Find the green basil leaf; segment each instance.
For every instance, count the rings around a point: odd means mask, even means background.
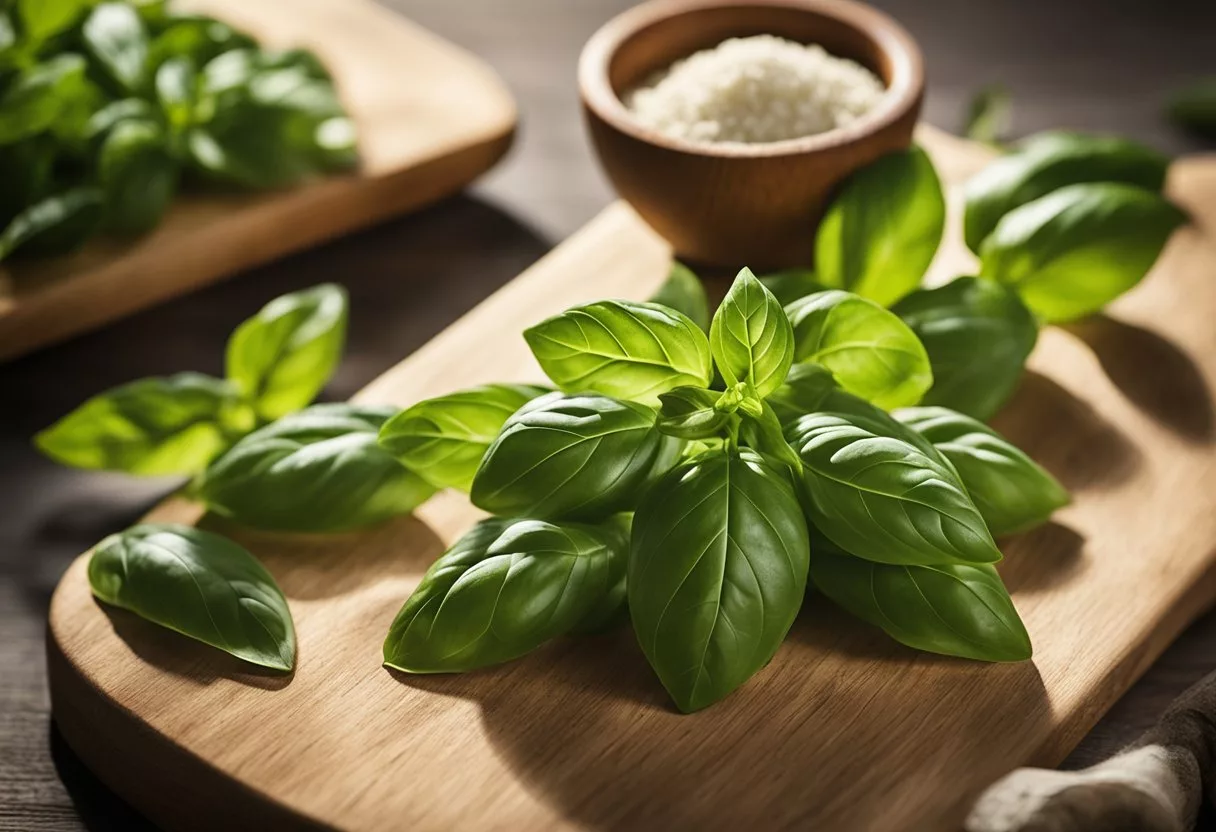
[[[188,129],[195,121],[195,111],[198,95],[198,81],[193,63],[188,58],[176,57],[164,61],[158,68],[155,75],[155,88],[158,102],[171,130],[178,134]]]
[[[640,489],[664,445],[676,441],[660,434],[655,425],[655,413],[645,406],[600,395],[553,393],[531,401],[509,418],[484,457],[471,488],[471,501],[479,508],[502,516],[525,516],[543,519],[580,518],[597,519],[612,513],[631,509],[638,502]]]
[[[338,284],[324,284],[277,297],[237,328],[229,339],[226,358],[227,375],[254,404],[259,414],[266,420],[276,419],[309,404],[323,388],[338,365],[344,348],[348,310],[347,292]]]
[[[756,396],[763,398],[782,384],[794,359],[794,339],[790,323],[777,298],[745,267],[739,272],[726,296],[713,317],[710,332],[711,352],[718,369],[728,386],[746,382],[752,386]]]
[[[742,423],[743,433],[749,446],[768,458],[778,461],[790,467],[796,475],[801,476],[803,472],[801,459],[784,437],[782,424],[772,406],[765,400],[757,400],[753,402],[755,408],[744,407],[740,409],[744,416]]]
[[[507,419],[526,403],[548,392],[545,388],[533,385],[489,384],[418,402],[388,421],[381,430],[379,444],[401,463],[437,488],[455,488],[467,492],[471,487],[474,476],[487,450],[499,433]]]
[[[1201,80],[1179,91],[1172,96],[1168,111],[1171,118],[1175,123],[1198,136],[1216,141],[1216,77],[1209,77]]]
[[[838,386],[831,372],[820,364],[796,363],[792,367],[784,383],[766,399],[784,426],[791,423],[802,416],[819,410],[827,394]]]
[[[986,564],[953,564],[928,566],[879,564],[845,554],[816,536],[813,543],[816,550],[810,566],[810,578],[815,588],[850,613],[883,630],[898,642],[918,650],[984,661],[1013,662],[1031,659],[1032,649],[1029,636],[995,568]]]
[[[484,521],[464,536],[433,564],[394,620],[384,644],[384,661],[387,666],[412,673],[460,672],[513,660],[589,621],[601,623],[617,610],[604,611],[613,600],[619,609],[628,545],[626,526],[614,521],[595,526],[524,519],[492,519]]]
[[[697,711],[721,699],[748,680],[773,657],[796,617],[805,593],[809,551],[807,527],[793,490],[784,476],[750,450],[710,452],[677,467],[655,486],[634,517],[627,586],[630,615],[642,650],[677,706],[684,712]]]
[[[831,371],[842,388],[887,409],[916,404],[934,382],[928,354],[914,333],[899,317],[872,301],[847,292],[833,290],[809,296],[785,308],[794,332],[794,361],[818,363]]]
[[[1012,122],[1012,101],[1009,91],[1002,84],[991,84],[979,90],[973,97],[969,103],[963,134],[968,139],[998,146],[1004,141]]]
[[[697,387],[679,387],[661,395],[661,407],[657,423],[660,432],[683,439],[697,440],[720,436],[731,418],[729,413],[719,410],[715,406],[721,396],[719,392]]]
[[[12,17],[4,8],[0,8],[0,68],[5,66],[9,63],[14,48],[17,42],[17,36]]]
[[[703,285],[695,273],[686,266],[678,262],[673,262],[667,279],[650,299],[651,303],[659,304],[675,310],[685,315],[704,331],[708,331],[710,324],[709,302]]]
[[[148,378],[117,387],[92,398],[48,428],[36,435],[34,442],[43,453],[63,464],[79,468],[122,471],[142,475],[192,474],[202,470],[212,458],[229,446],[228,413],[236,404],[236,391],[226,382],[189,371],[165,378]]]
[[[981,246],[981,276],[1014,286],[1028,307],[1040,318],[1049,322],[1068,321],[1095,312],[1137,284],[1148,272],[1174,230],[1186,220],[1184,213],[1161,195],[1136,186],[1114,183],[1092,183],[1067,186],[1007,213]]]
[[[79,188],[47,197],[31,205],[13,219],[0,236],[0,260],[4,260],[19,248],[23,254],[38,256],[62,255],[75,250],[91,236],[101,221],[104,200],[100,192],[92,188]]]
[[[574,307],[525,331],[524,336],[545,373],[558,387],[571,392],[587,390],[657,406],[660,394],[680,386],[708,387],[713,377],[708,339],[696,323],[683,314],[659,305],[618,301],[605,301]]]
[[[33,43],[40,43],[52,36],[68,29],[91,3],[90,0],[16,0],[17,7],[20,12],[26,39]]]
[[[1020,380],[1025,363],[1037,341],[1038,323],[1014,290],[993,281],[961,276],[942,287],[915,291],[891,308],[914,332],[926,350],[932,368],[933,384],[923,399],[924,403],[948,407],[982,420],[992,417],[1010,397]]]
[[[759,280],[777,299],[784,307],[808,295],[823,291],[828,288],[819,282],[813,270],[804,268],[791,268],[782,271],[760,276]]]
[[[247,49],[257,46],[252,38],[234,30],[223,22],[209,17],[198,15],[175,17],[155,38],[149,47],[149,65],[154,69],[171,58],[186,58],[195,66],[202,66],[221,54],[236,49]]]
[[[130,611],[157,624],[217,648],[246,661],[285,672],[294,669],[296,638],[288,603],[270,573],[246,549],[225,537],[188,526],[143,524],[106,538],[95,548],[87,568],[93,594],[101,601]]]
[[[86,65],[84,58],[77,54],[63,53],[20,73],[0,94],[0,145],[6,145],[38,134],[50,128],[63,111],[66,102],[71,99],[73,89],[83,84]]]
[[[105,195],[107,226],[114,231],[126,234],[139,234],[150,230],[159,223],[175,194],[179,167],[167,149],[167,139],[162,128],[156,122],[128,119],[118,123],[110,132],[102,146],[98,162],[99,179]]]
[[[127,120],[146,121],[157,121],[158,111],[146,100],[139,98],[125,98],[110,102],[91,114],[84,132],[84,137],[87,141],[101,143],[117,125]]]
[[[932,162],[922,149],[915,147],[910,150],[885,156],[851,176],[825,215],[816,238],[815,261],[818,281],[829,288],[849,290],[886,307],[919,286],[938,249],[945,223],[945,204],[942,188]]]
[[[964,191],[965,200],[964,235],[968,247],[979,253],[983,242],[1009,212],[1065,186],[1093,182],[1121,182],[1160,192],[1169,163],[1167,157],[1147,147],[1121,138],[1092,136],[1072,133],[1054,132],[1038,136],[1019,151],[992,162],[967,182]]]
[[[81,33],[85,47],[119,88],[128,93],[135,93],[145,85],[148,57],[148,36],[143,22],[137,11],[129,3],[107,2],[95,7],[86,19]]]
[[[953,467],[921,440],[911,441],[907,426],[889,429],[873,413],[858,415],[825,411],[802,416],[787,429],[786,436],[804,461],[803,492],[810,522],[835,544],[853,555],[878,562],[906,565],[997,562],[1001,556],[984,521]]]
[[[999,536],[1027,530],[1046,521],[1055,510],[1069,504],[1069,494],[1052,475],[1002,436],[977,420],[942,407],[920,407],[896,411],[893,416],[925,436],[953,465],[992,534]]]

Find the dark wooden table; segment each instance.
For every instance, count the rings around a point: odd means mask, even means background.
[[[98,782],[60,741],[49,714],[42,652],[46,609],[55,584],[70,561],[102,536],[131,524],[174,484],[63,470],[38,457],[30,448],[29,436],[92,394],[140,376],[190,369],[219,374],[225,337],[234,325],[279,293],[333,279],[350,287],[353,309],[348,357],[326,397],[343,399],[424,342],[593,216],[611,197],[584,141],[573,81],[577,52],[590,33],[629,0],[392,0],[408,16],[484,56],[502,73],[520,101],[524,126],[511,159],[469,193],[415,215],[288,259],[0,368],[0,830],[148,829],[148,825]],[[1202,74],[1216,74],[1216,3],[1119,0],[881,0],[918,38],[927,56],[929,73],[928,121],[957,130],[967,99],[979,85],[1002,81],[1015,95],[1017,133],[1064,126],[1124,133],[1175,153],[1200,149],[1160,119],[1161,100],[1172,87]],[[1069,760],[1069,765],[1087,765],[1137,736],[1175,694],[1216,666],[1216,613],[1199,620],[1102,721]]]

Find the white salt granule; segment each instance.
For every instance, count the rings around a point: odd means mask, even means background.
[[[805,45],[770,35],[725,40],[715,48],[701,51],[677,62],[644,86],[627,95],[625,103],[639,121],[665,135],[694,142],[721,143],[759,143],[786,140],[824,132],[846,125],[872,109],[884,94],[883,84],[873,72],[853,61],[828,54],[820,45]]]

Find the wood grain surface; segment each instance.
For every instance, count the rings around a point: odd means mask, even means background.
[[[341,95],[360,132],[361,169],[355,174],[331,177],[285,191],[254,194],[191,195],[179,197],[158,229],[132,242],[99,238],[74,256],[13,263],[0,267],[0,361],[89,329],[261,263],[433,201],[457,191],[491,167],[508,149],[516,121],[515,104],[501,82],[482,61],[367,0],[190,0],[182,6],[219,17],[253,34],[269,47],[305,46],[316,51],[334,74]]]
[[[202,523],[240,539],[265,561],[290,599],[299,637],[299,667],[290,679],[259,675],[227,657],[92,600],[81,557],[67,572],[52,601],[48,653],[54,711],[65,738],[102,779],[155,821],[171,829],[333,826],[352,829],[545,828],[737,828],[743,826],[884,830],[949,829],[975,791],[1018,763],[1056,763],[1216,593],[1214,564],[1216,455],[1211,387],[1216,381],[1216,332],[1209,326],[1216,252],[1216,160],[1194,158],[1175,164],[1169,190],[1196,218],[1175,236],[1153,274],[1102,317],[1044,333],[1021,388],[996,425],[1063,480],[1077,500],[1040,531],[1005,541],[1002,570],[1036,646],[1034,662],[999,667],[917,654],[852,621],[813,597],[775,660],[737,693],[705,712],[682,717],[670,706],[628,631],[596,639],[560,641],[517,663],[463,676],[412,677],[380,668],[380,643],[398,606],[443,547],[478,515],[459,494],[442,493],[411,516],[363,534],[312,538],[249,533],[207,517]],[[644,298],[663,279],[668,248],[626,208],[618,204],[357,396],[362,401],[402,404],[477,382],[539,377],[518,330],[570,304],[606,296]],[[948,178],[956,180],[985,156],[966,144],[926,131],[921,135]],[[173,500],[154,511],[154,518],[194,522],[198,508]],[[955,239],[934,268],[940,277],[968,266]]]

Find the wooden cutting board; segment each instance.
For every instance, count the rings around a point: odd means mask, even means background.
[[[271,193],[180,197],[157,230],[129,244],[101,238],[69,257],[0,265],[0,361],[80,333],[264,262],[423,205],[459,190],[493,165],[509,148],[516,122],[516,106],[503,84],[482,61],[368,0],[189,0],[178,5],[213,15],[251,33],[270,47],[306,46],[315,50],[334,74],[341,96],[360,130],[361,164],[357,174],[332,177],[294,189]]]
[[[430,562],[478,516],[461,495],[442,493],[411,516],[364,534],[314,538],[253,534],[207,518],[205,525],[233,535],[263,559],[289,597],[299,636],[299,666],[291,679],[260,675],[226,656],[92,600],[83,555],[67,572],[52,601],[48,653],[54,714],[67,741],[107,784],[168,829],[333,827],[358,830],[787,828],[878,831],[952,828],[978,790],[1019,763],[1055,764],[1194,616],[1216,596],[1216,445],[1211,389],[1216,383],[1216,239],[1216,158],[1181,160],[1171,174],[1170,191],[1196,218],[1176,235],[1154,273],[1103,318],[1044,333],[1025,381],[997,425],[1059,476],[1077,498],[1050,526],[1005,542],[1002,570],[1035,643],[1035,661],[1005,667],[915,654],[812,598],[773,663],[727,700],[691,717],[676,714],[627,629],[611,636],[558,642],[514,664],[461,676],[411,677],[381,668],[381,642],[395,613]],[[360,401],[404,404],[479,382],[540,378],[520,333],[524,326],[570,305],[604,297],[646,298],[663,279],[670,253],[627,207],[618,204],[362,393]],[[975,147],[926,130],[921,138],[955,182],[988,155]],[[193,523],[198,508],[170,500],[152,518]],[[937,267],[939,275],[968,265],[955,239]]]

